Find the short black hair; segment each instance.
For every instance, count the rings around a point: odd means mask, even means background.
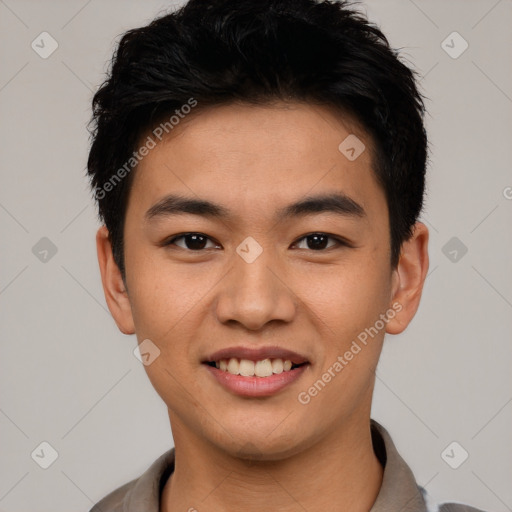
[[[87,171],[99,210],[99,217],[107,227],[116,263],[125,279],[123,235],[128,194],[139,154],[135,153],[143,135],[160,122],[168,133],[173,124],[172,117],[177,119],[193,107],[195,115],[205,108],[242,102],[263,105],[278,101],[296,101],[320,104],[350,115],[372,138],[372,169],[386,196],[390,222],[391,264],[394,268],[399,260],[402,243],[411,237],[413,226],[422,210],[428,152],[427,137],[423,122],[425,111],[423,95],[418,91],[415,71],[402,62],[397,50],[391,48],[383,33],[347,1],[311,0],[190,0],[177,10],[159,17],[147,25],[124,33],[114,53],[108,76],[94,96],[90,133],[92,139]]]

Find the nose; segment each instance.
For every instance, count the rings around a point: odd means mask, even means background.
[[[295,314],[297,300],[287,280],[282,267],[276,259],[274,251],[265,249],[254,261],[248,262],[236,253],[233,257],[233,266],[220,284],[216,305],[216,311],[217,319],[223,323],[235,322],[250,330],[260,330],[269,322],[276,321],[291,322]]]

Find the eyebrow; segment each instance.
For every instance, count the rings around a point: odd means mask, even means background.
[[[330,213],[347,217],[366,217],[366,212],[361,205],[343,193],[312,195],[277,210],[275,216],[277,220],[285,220],[296,217],[300,217],[320,213]],[[190,198],[172,194],[166,196],[148,209],[145,214],[146,221],[178,215],[189,214],[220,220],[229,218],[231,214],[229,209],[219,204],[207,200]]]

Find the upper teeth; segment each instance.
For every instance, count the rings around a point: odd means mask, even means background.
[[[273,374],[279,374],[285,371],[290,371],[292,367],[292,363],[290,360],[274,359],[265,359],[254,362],[255,361],[244,359],[230,358],[229,360],[223,359],[215,362],[217,368],[234,375],[265,377],[267,377]]]

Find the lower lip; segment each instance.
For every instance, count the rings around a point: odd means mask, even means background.
[[[273,395],[277,393],[298,379],[304,372],[309,365],[305,364],[292,370],[266,377],[245,377],[238,375],[234,375],[227,372],[205,364],[206,368],[221,385],[228,390],[240,396],[251,397],[265,397]]]

